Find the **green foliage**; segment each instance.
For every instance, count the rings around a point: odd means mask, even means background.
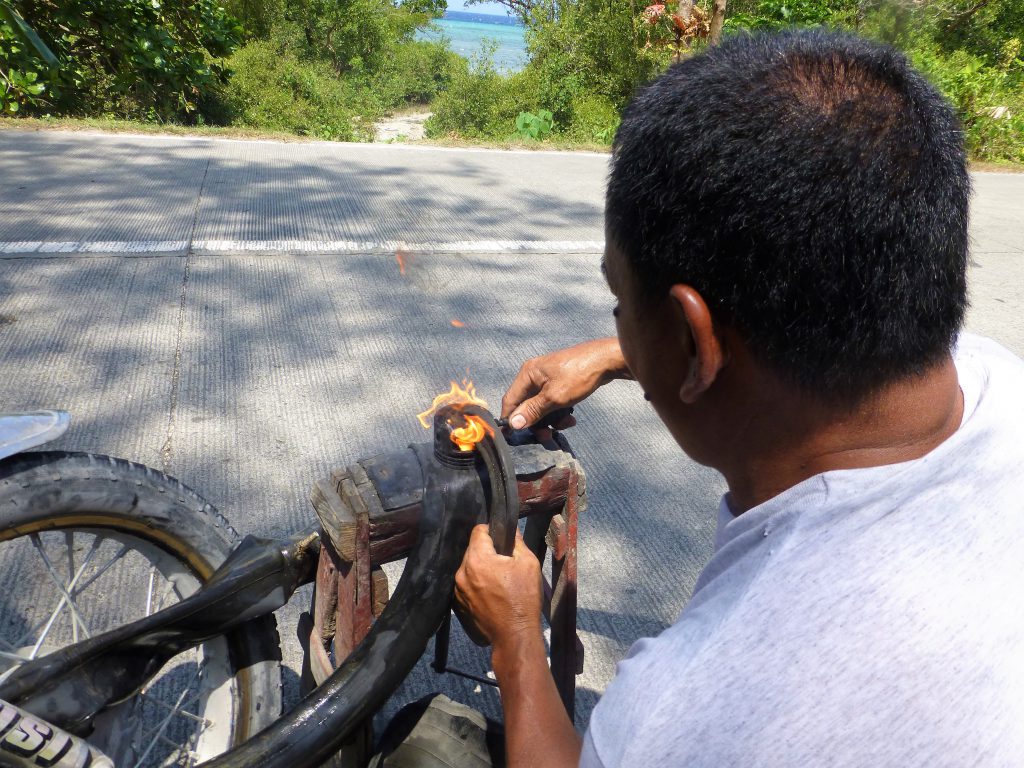
[[[332,60],[310,55],[301,27],[285,23],[276,27],[272,39],[250,41],[225,62],[232,73],[226,84],[217,90],[217,99],[206,110],[216,122],[339,140],[368,140],[372,135],[372,123],[386,111],[412,103],[427,103],[459,74],[467,72],[465,62],[441,44],[415,41],[392,42],[387,57],[373,61],[374,67],[369,69],[364,61],[340,76]]]
[[[230,53],[237,41],[238,26],[214,0],[18,0],[12,4],[59,59],[59,68],[51,70],[37,50],[12,44],[9,25],[0,34],[0,71],[35,72],[37,82],[48,86],[47,94],[27,102],[31,112],[49,111],[59,114],[108,114],[164,120],[192,118],[200,96],[225,75],[217,60]]]
[[[59,66],[59,61],[49,48],[41,39],[33,28],[25,21],[14,7],[6,0],[1,0],[0,5],[0,20],[6,24],[32,48],[48,67],[55,68]]]
[[[466,61],[451,51],[445,44],[425,41],[408,41],[394,46],[390,56],[378,66],[376,70],[364,79],[366,86],[383,111],[410,104],[427,104],[439,93],[449,88],[456,77],[467,71]]]
[[[995,59],[995,66],[988,65],[984,58],[961,49],[945,55],[936,47],[920,47],[910,52],[913,63],[949,98],[963,123],[968,150],[974,157],[992,160],[1008,160],[1024,162],[1024,62],[1020,57],[1020,41],[1014,38],[1003,45],[1002,56]]]
[[[427,136],[456,135],[471,138],[507,139],[512,137],[539,138],[560,136],[587,143],[610,143],[619,122],[619,113],[638,86],[652,77],[667,63],[667,54],[643,49],[639,17],[628,4],[591,0],[576,0],[555,4],[554,0],[541,0],[531,6],[526,44],[531,58],[523,71],[509,75],[499,74],[492,65],[478,58],[469,72],[459,76],[434,104],[434,116],[427,124]],[[552,115],[550,130],[539,118],[542,111]]]
[[[40,102],[47,88],[47,72],[43,74],[44,68],[51,69],[58,64],[57,59],[31,26],[21,16],[13,6],[6,2],[0,2],[0,115],[11,115],[19,113],[23,106],[32,106]]]
[[[443,0],[222,0],[187,0],[0,0],[0,110],[192,123],[227,123],[341,139],[366,138],[372,120],[386,110],[410,103],[426,103],[466,65],[443,45],[412,40],[416,29],[444,10]],[[42,52],[49,44],[58,55],[60,70],[47,68]],[[39,45],[29,44],[33,25],[40,35]],[[235,53],[241,38],[248,43]]]
[[[396,5],[390,0],[288,0],[285,17],[301,30],[306,46],[306,55],[313,57],[327,57],[339,74],[350,73],[361,75],[374,72],[386,66],[396,47],[411,40],[417,28],[430,21],[432,4],[426,0]]]
[[[571,139],[584,143],[611,144],[621,120],[620,112],[610,100],[602,96],[586,95],[574,101],[571,122],[565,133]]]
[[[244,37],[248,39],[269,37],[274,27],[282,23],[285,19],[286,0],[225,0],[225,8],[229,14],[240,21]]]
[[[453,134],[476,138],[506,139],[516,131],[530,135],[523,120],[515,122],[517,114],[545,109],[553,113],[552,135],[580,142],[611,142],[618,125],[620,112],[637,87],[671,64],[666,48],[647,45],[650,28],[643,23],[644,4],[609,3],[604,0],[530,0],[521,7],[528,24],[527,37],[530,59],[510,99],[508,77],[478,69],[460,78],[439,100],[432,134]],[[730,0],[726,27],[734,32],[749,29],[767,30],[818,25],[849,29],[902,48],[916,65],[949,98],[964,125],[967,145],[973,158],[1024,161],[1024,62],[1020,53],[1024,36],[1024,3],[1017,0]],[[702,0],[701,7],[710,13],[710,0]]]
[[[583,143],[611,143],[620,121],[620,113],[637,88],[672,63],[670,48],[654,43],[643,13],[648,0],[500,0],[527,24],[528,63],[522,72],[501,74],[492,65],[493,45],[469,62],[452,53],[445,42],[416,42],[415,32],[443,12],[446,0],[0,0],[0,113],[113,116],[153,121],[224,123],[338,139],[365,139],[382,113],[410,104],[430,104],[435,115],[426,124],[428,136],[460,136],[476,139],[557,139]],[[897,46],[947,95],[962,120],[968,146],[974,158],[1024,160],[1024,3],[1019,0],[730,0],[727,30],[776,29],[797,25],[844,27]],[[711,0],[697,0],[704,13],[710,14]],[[706,44],[698,40],[684,56]]]
[[[858,10],[862,6],[852,0],[734,0],[726,25],[726,29],[776,29],[789,26],[812,26],[825,25],[836,26],[851,25],[856,22]]]
[[[667,54],[644,50],[639,10],[631,4],[601,0],[573,0],[567,3],[545,0],[534,9],[527,32],[527,43],[530,56],[528,67],[534,70],[539,84],[538,100],[552,111],[558,124],[567,125],[571,122],[574,101],[588,95],[603,97],[620,109],[629,101],[637,87],[650,79],[668,63]]]
[[[414,32],[443,7],[439,0],[407,0],[396,5],[390,0],[233,0],[247,30],[270,30],[249,42],[227,63],[233,74],[221,92],[220,109],[210,108],[219,120],[272,130],[286,130],[333,139],[369,139],[373,121],[386,111],[412,103],[425,103],[450,84],[456,73],[465,69],[464,63],[443,45],[413,40]]]
[[[538,109],[535,101],[536,85],[529,71],[506,75],[499,74],[493,64],[492,58],[495,46],[487,43],[479,54],[474,56],[468,67],[454,74],[447,90],[439,94],[433,105],[433,115],[425,124],[427,137],[458,136],[475,139],[506,139],[515,135],[515,120],[521,112]]]
[[[523,139],[534,140],[542,140],[551,134],[554,123],[552,112],[541,108],[536,114],[529,112],[520,112],[516,119],[515,126],[518,133]]]
[[[32,70],[25,71],[15,68],[14,63],[19,60],[32,62],[30,56],[19,56],[25,47],[24,36],[19,29],[4,21],[0,21],[0,62],[0,114],[7,115],[19,113],[23,105],[35,105],[43,95],[47,87],[45,80],[40,78],[40,73]]]
[[[301,60],[295,53],[270,41],[255,40],[242,47],[227,62],[233,73],[220,94],[229,121],[236,125],[315,136],[323,139],[352,140],[359,138],[362,125],[358,119],[358,95],[350,85],[335,76],[326,64]]]

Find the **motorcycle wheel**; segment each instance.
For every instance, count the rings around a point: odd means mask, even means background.
[[[110,457],[83,453],[49,452],[19,454],[0,462],[0,681],[23,661],[130,622],[183,599],[198,589],[236,546],[240,536],[211,504],[176,479],[146,466]],[[275,720],[281,711],[280,648],[275,619],[270,614],[174,658],[138,695],[97,715],[89,739],[121,766],[193,766],[239,745]]]

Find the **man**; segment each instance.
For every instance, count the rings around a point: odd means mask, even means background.
[[[617,339],[597,341],[527,362],[506,395],[501,411],[517,428],[554,408],[578,402],[607,380],[631,375],[687,455],[722,472],[730,490],[721,503],[714,554],[678,622],[656,638],[636,642],[594,712],[582,743],[563,713],[545,664],[540,622],[539,564],[520,542],[513,557],[496,556],[484,528],[476,528],[457,582],[457,599],[493,644],[493,666],[501,689],[511,766],[1010,766],[1024,762],[1024,610],[1024,364],[993,342],[960,334],[965,309],[969,181],[959,126],[946,103],[896,52],[852,37],[814,31],[732,39],[674,67],[640,94],[626,111],[615,144],[607,195],[605,272],[616,300]]]

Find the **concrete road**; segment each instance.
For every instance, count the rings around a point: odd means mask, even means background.
[[[307,497],[312,483],[336,466],[427,438],[414,417],[452,379],[470,375],[495,407],[522,358],[613,331],[612,302],[598,270],[606,156],[582,154],[537,153],[1,131],[0,142],[0,411],[61,406],[76,417],[60,448],[108,453],[165,468],[205,494],[243,533],[276,534],[296,531],[313,520]],[[591,507],[581,524],[580,619],[588,664],[580,682],[580,727],[633,640],[660,631],[676,618],[710,552],[714,512],[724,485],[715,473],[685,460],[631,383],[608,385],[577,411],[581,423],[570,436],[588,472]],[[969,328],[989,334],[1024,356],[1024,175],[976,174]],[[454,696],[496,713],[495,694],[420,669],[399,694],[402,699],[444,687]],[[281,613],[289,696],[294,700],[299,654],[294,628],[301,601]],[[454,655],[463,668],[486,669],[485,655],[462,643]]]

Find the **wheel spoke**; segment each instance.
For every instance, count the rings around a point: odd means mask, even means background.
[[[150,567],[146,601],[145,614],[148,617],[152,612],[155,575],[156,570],[154,565]]]
[[[65,549],[67,560],[67,569],[69,580],[75,572],[74,563],[74,532],[67,529],[64,533]],[[77,624],[72,622],[73,643],[77,643],[79,639],[78,636],[78,628]],[[71,593],[67,592],[69,599]]]
[[[72,596],[81,595],[111,567],[128,553],[130,548],[122,543],[117,553],[77,588],[69,590]],[[3,642],[13,649],[21,647],[27,639],[33,636],[47,622],[40,622],[22,636],[16,644],[11,645],[0,637],[0,642]],[[96,535],[93,544],[93,549],[98,549],[104,540]],[[63,605],[65,601],[63,596],[58,611]],[[88,557],[89,561],[95,553],[91,552]]]
[[[157,736],[157,740],[179,751],[182,749],[181,745],[173,741],[164,735]]]
[[[86,580],[77,591],[76,594],[80,594],[85,591],[88,587],[101,577],[106,571],[127,554],[130,549],[128,545],[122,544],[117,553],[95,573]]]
[[[9,557],[8,581],[23,587],[9,596],[0,631],[0,684],[32,666],[31,661],[74,643],[87,644],[110,628],[132,623],[142,615],[151,617],[179,602],[202,586],[205,569],[197,566],[207,549],[220,551],[222,542],[204,540],[204,526],[210,525],[208,510],[195,507],[191,496],[172,482],[138,466],[110,461],[113,477],[129,479],[138,487],[136,504],[128,510],[106,504],[109,484],[95,477],[97,460],[87,457],[62,457],[53,469],[43,465],[28,467],[22,486],[36,485],[36,476],[61,484],[66,474],[75,491],[90,494],[95,486],[98,507],[86,515],[50,504],[12,533],[17,540],[10,548],[0,543],[0,552]],[[258,669],[253,683],[236,677],[236,648],[221,636],[188,650],[158,672],[147,689],[107,709],[95,719],[92,737],[122,767],[179,766],[191,768],[229,748],[238,739],[237,726],[247,715],[260,722],[266,712],[245,712],[247,685],[262,686],[275,668]],[[162,509],[167,498],[181,515],[182,526],[170,526],[148,506],[151,502]],[[256,639],[244,637],[245,648]]]
[[[185,707],[189,706],[200,698],[198,693],[191,698],[185,700],[177,710],[176,714],[185,718],[190,719],[201,724],[205,727],[212,725],[212,722],[194,713],[185,710]],[[156,705],[166,710],[175,710],[172,706],[156,697],[145,694],[139,694],[143,699],[148,702]],[[188,687],[191,688],[191,682]]]
[[[43,548],[37,533],[31,533],[30,538],[41,558],[45,564],[48,572],[54,584],[60,591],[67,600],[67,604],[72,613],[73,619],[77,621],[86,637],[90,637],[90,633],[84,620],[81,616],[73,597],[69,593],[66,586],[57,574],[53,565]],[[77,631],[75,635],[77,643]]]
[[[67,602],[67,598],[62,596],[57,606],[51,614],[45,625],[30,654],[30,658],[34,660],[62,609]],[[99,538],[95,537],[89,550],[81,566],[68,586],[68,593],[72,596],[81,592],[75,590],[76,585],[95,555],[99,545]],[[34,634],[35,627],[22,640],[26,639]]]
[[[72,595],[80,595],[87,590],[92,583],[99,579],[105,570],[109,568],[121,558],[128,550],[127,545],[121,545],[120,551],[108,562],[107,562],[79,587],[71,591]],[[18,648],[23,646],[29,638],[34,637],[39,630],[47,622],[41,622],[20,637],[13,647]],[[97,550],[102,541],[98,536],[93,541],[93,545]],[[57,609],[63,606],[66,600],[61,597],[60,604]],[[91,553],[89,559],[93,558]]]
[[[67,564],[67,575],[68,579],[72,579],[76,571],[74,563],[74,531],[69,529],[64,531],[64,542]]]
[[[163,720],[155,731],[143,735],[151,737],[148,745],[135,764],[135,768],[138,768],[143,764],[160,737],[162,737],[172,719],[177,713],[188,691],[186,687],[181,693],[172,711]]]
[[[175,590],[176,586],[173,581],[168,581],[168,583],[156,600],[156,611],[162,610],[165,605],[166,605],[167,599]]]

